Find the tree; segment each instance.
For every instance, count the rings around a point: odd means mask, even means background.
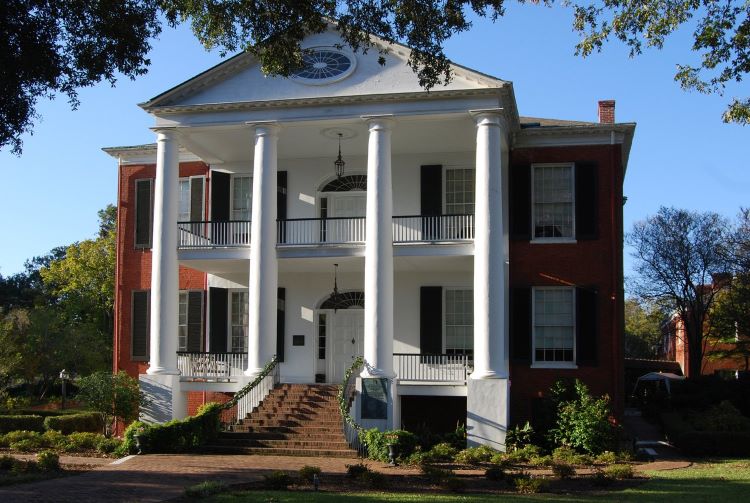
[[[722,94],[727,84],[731,82],[740,82],[750,70],[750,3],[744,0],[644,0],[635,2],[628,0],[584,1],[571,0],[575,13],[574,27],[583,37],[577,46],[577,53],[586,56],[595,50],[599,52],[610,36],[614,36],[629,46],[631,57],[641,53],[644,46],[661,49],[669,36],[687,24],[693,29],[693,50],[699,53],[700,65],[678,64],[675,79],[686,90]],[[733,98],[723,117],[723,121],[747,124],[750,120],[750,97]]]
[[[79,392],[78,397],[84,400],[90,408],[102,414],[104,425],[104,434],[110,436],[114,422],[118,418],[126,422],[137,420],[139,408],[143,400],[137,380],[131,377],[121,370],[116,375],[109,372],[97,372],[78,380]]]
[[[636,358],[657,359],[658,355],[661,342],[661,323],[666,314],[654,303],[643,302],[636,298],[627,298],[624,302],[625,328],[624,332],[625,346],[625,357]]]
[[[718,214],[709,212],[701,213],[678,209],[661,207],[657,214],[635,224],[627,237],[627,243],[633,247],[634,269],[638,276],[633,283],[634,292],[644,299],[666,306],[684,323],[687,347],[689,351],[688,371],[691,376],[700,376],[703,357],[703,346],[708,335],[707,318],[719,289],[714,283],[714,278],[724,276],[731,269],[732,261],[726,245],[730,234],[730,223]]]

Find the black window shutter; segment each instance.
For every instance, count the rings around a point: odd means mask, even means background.
[[[279,243],[286,243],[286,224],[285,220],[287,219],[287,183],[288,175],[287,171],[277,171],[277,219],[279,222],[279,229],[277,238]]]
[[[135,205],[136,209],[135,230],[135,246],[145,248],[151,247],[151,232],[153,216],[152,205],[152,193],[153,179],[140,179],[135,181],[136,192],[135,196],[136,198]]]
[[[443,190],[442,183],[442,165],[422,165],[421,170],[420,186],[421,188],[421,215],[426,216],[442,215],[442,194]]]
[[[420,290],[420,353],[425,354],[441,354],[443,350],[442,345],[442,330],[443,316],[442,287],[424,286]]]
[[[230,218],[230,203],[231,199],[230,188],[231,175],[227,173],[211,170],[211,217],[212,221],[228,221]]]
[[[596,162],[579,162],[575,164],[575,195],[576,239],[583,240],[592,240],[598,238],[598,171]]]
[[[188,325],[187,332],[187,352],[200,352],[202,349],[203,305],[203,291],[188,291],[187,321]]]
[[[531,166],[527,164],[522,165],[515,165],[511,167],[509,178],[509,203],[510,239],[515,240],[530,240],[531,236]]]
[[[227,352],[228,324],[228,290],[224,288],[210,287],[209,292],[210,313],[209,328],[210,352],[215,353]]]
[[[598,316],[597,293],[594,287],[578,287],[576,291],[576,364],[586,366],[597,366]]]
[[[204,177],[192,177],[190,180],[190,220],[194,222],[203,221],[204,219]]]
[[[532,304],[531,289],[527,287],[516,287],[510,289],[509,307],[510,315],[510,346],[511,358],[515,361],[529,363],[531,359],[532,335]]]
[[[285,344],[285,288],[279,286],[278,290],[277,301],[277,347],[276,354],[279,362],[284,362]]]
[[[131,343],[131,353],[133,360],[149,360],[150,327],[149,296],[149,291],[134,291],[132,295],[132,325],[131,330],[132,334]]]

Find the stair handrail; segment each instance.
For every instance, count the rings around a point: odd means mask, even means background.
[[[350,413],[352,401],[350,394],[346,391],[350,389],[352,376],[366,363],[362,356],[357,356],[349,368],[345,371],[342,383],[339,387],[337,395],[337,399],[342,420],[342,424],[347,441],[351,447],[355,448],[360,456],[364,456],[366,448],[359,438],[361,432],[365,429],[357,423]]]
[[[280,380],[278,363],[278,359],[275,354],[268,363],[266,363],[259,374],[249,383],[244,386],[237,392],[233,396],[230,400],[222,404],[220,408],[221,411],[227,411],[237,406],[236,415],[230,423],[235,423],[239,421],[240,417],[241,409],[249,409],[257,404],[251,406],[243,405],[239,402],[242,400],[256,388],[264,382],[273,371],[273,381],[265,392],[261,389],[259,393],[266,393],[261,397],[255,397],[258,402],[262,401]]]

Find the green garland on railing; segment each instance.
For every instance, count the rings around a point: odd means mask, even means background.
[[[355,421],[349,413],[348,406],[348,397],[345,396],[346,388],[349,381],[354,372],[358,370],[364,365],[364,361],[363,357],[359,356],[354,361],[350,367],[345,372],[343,380],[338,390],[337,398],[341,415],[344,421],[358,431],[362,431],[364,429],[359,425]]]
[[[276,355],[274,355],[271,360],[267,363],[255,379],[236,392],[232,398],[221,406],[221,410],[227,410],[237,405],[238,401],[245,396],[260,383],[266,377],[272,372],[278,363],[278,359]]]

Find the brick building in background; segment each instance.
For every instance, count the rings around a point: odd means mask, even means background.
[[[456,65],[452,84],[426,93],[405,63],[406,47],[393,46],[382,67],[374,54],[353,54],[341,48],[335,30],[308,37],[306,67],[289,79],[264,77],[252,55],[240,54],[140,105],[155,118],[156,144],[104,149],[119,161],[115,368],[140,377],[143,388],[158,398],[144,416],[157,421],[184,416],[206,400],[225,400],[254,377],[275,354],[282,383],[339,383],[354,357],[362,354],[368,364],[362,374],[354,409],[359,422],[380,428],[415,427],[427,422],[437,429],[455,427],[455,419],[466,421],[470,443],[503,447],[506,426],[530,418],[536,401],[560,377],[579,377],[596,393],[609,393],[618,408],[622,405],[622,187],[635,125],[614,123],[614,101],[600,101],[599,123],[519,117],[512,84]],[[445,425],[437,424],[431,411],[439,411]]]

